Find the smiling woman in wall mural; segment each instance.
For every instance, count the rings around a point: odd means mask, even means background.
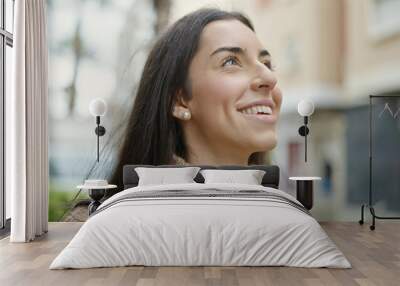
[[[281,92],[277,85],[277,80],[271,65],[271,56],[257,38],[252,24],[245,16],[236,12],[228,12],[216,9],[201,9],[185,16],[172,25],[158,40],[153,47],[145,64],[133,108],[127,124],[127,129],[110,182],[122,186],[122,167],[127,164],[149,164],[153,165],[170,164],[248,165],[264,163],[266,153],[275,147],[277,142],[275,129],[282,101]]]

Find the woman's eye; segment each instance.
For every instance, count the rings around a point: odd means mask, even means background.
[[[223,66],[235,65],[239,63],[238,62],[235,58],[229,58],[223,62]]]

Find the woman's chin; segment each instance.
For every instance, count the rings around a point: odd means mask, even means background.
[[[255,139],[253,145],[257,151],[255,152],[260,152],[269,151],[275,148],[277,144],[277,139],[275,135],[273,136],[267,136],[269,137],[263,140],[259,140],[259,137],[256,141]]]

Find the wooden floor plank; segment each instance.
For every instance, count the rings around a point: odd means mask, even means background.
[[[383,286],[399,285],[397,275],[400,271],[400,222],[379,222],[375,231],[370,231],[368,225],[361,226],[356,223],[336,222],[320,223],[329,236],[342,251],[352,264],[353,269],[298,268],[294,267],[146,267],[140,266],[84,269],[78,270],[48,270],[50,263],[68,243],[81,227],[82,223],[68,222],[70,223],[50,223],[48,233],[31,243],[10,243],[8,238],[0,240],[0,286],[33,285],[69,286],[76,285],[125,285],[148,286],[178,286],[182,285],[205,286],[227,285],[234,286],[299,285],[312,286],[326,285],[371,286]]]

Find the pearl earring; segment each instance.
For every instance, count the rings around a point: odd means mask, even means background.
[[[188,111],[184,111],[182,114],[184,120],[189,120],[191,117],[191,113]]]

